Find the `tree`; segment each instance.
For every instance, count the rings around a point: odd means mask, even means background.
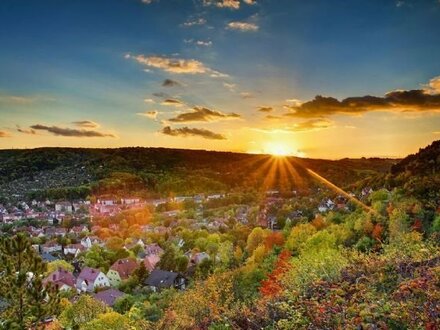
[[[97,318],[92,320],[81,327],[82,330],[129,330],[133,328],[130,325],[129,319],[125,316],[113,311],[98,315]]]
[[[260,227],[255,227],[249,235],[247,241],[246,249],[250,255],[251,254],[252,254],[255,249],[261,244],[264,242],[266,235],[267,237],[267,232]]]
[[[19,329],[40,328],[43,320],[55,314],[58,308],[59,300],[58,293],[55,287],[49,286],[43,287],[43,275],[46,270],[46,266],[31,245],[31,241],[24,234],[20,234],[12,238],[2,238],[0,241],[0,272],[3,274],[0,277],[0,296],[6,301],[6,308],[0,312],[0,318],[3,322],[2,326],[6,329]]]
[[[58,269],[61,268],[67,271],[72,272],[73,272],[74,268],[71,264],[64,260],[63,260],[59,259],[61,260],[56,260],[48,263],[47,266],[47,270],[46,274],[49,274]]]
[[[93,320],[100,314],[106,313],[109,309],[103,302],[98,301],[87,295],[81,295],[77,302],[73,304],[68,305],[63,311],[60,316],[60,321],[63,327],[68,328],[77,328]]]

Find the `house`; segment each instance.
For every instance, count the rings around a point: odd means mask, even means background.
[[[210,256],[205,252],[199,252],[194,254],[193,254],[191,258],[190,257],[191,263],[192,263],[197,265],[201,263],[202,261],[206,259],[210,259]]]
[[[146,268],[149,272],[153,271],[160,260],[160,256],[155,254],[150,254],[145,257],[143,262]]]
[[[140,198],[121,198],[121,204],[124,205],[135,205],[140,204],[141,201]]]
[[[50,262],[55,261],[60,259],[56,257],[49,253],[42,253],[41,256],[42,260],[46,262]]]
[[[74,290],[75,286],[76,280],[72,273],[68,271],[61,268],[59,268],[53,272],[43,280],[43,284],[46,285],[51,282],[57,289],[61,291],[65,291]]]
[[[145,246],[145,243],[140,239],[136,240],[134,240],[131,242],[124,245],[126,246],[124,246],[126,250],[128,250],[132,249],[138,245],[142,248],[146,247]]]
[[[154,255],[161,256],[164,252],[164,250],[156,243],[153,244],[145,245],[144,250],[146,254],[147,255]]]
[[[57,212],[68,213],[72,213],[73,209],[72,205],[70,202],[64,201],[62,202],[57,202],[55,205],[55,211]]]
[[[90,268],[85,266],[80,273],[76,281],[76,288],[83,292],[93,292],[97,288],[110,287],[110,282],[106,275],[98,269]]]
[[[89,231],[87,227],[88,226],[82,225],[78,225],[80,226],[75,226],[70,229],[70,233],[77,235],[81,234],[82,233],[88,233]]]
[[[46,253],[61,252],[62,250],[62,246],[55,241],[51,241],[47,242],[41,246],[41,251],[43,254]]]
[[[80,244],[84,246],[87,249],[91,248],[94,245],[98,245],[103,246],[103,243],[101,239],[100,239],[96,236],[88,236],[81,239],[81,240]]]
[[[145,284],[151,288],[155,292],[161,289],[166,288],[174,288],[180,290],[184,290],[186,286],[187,281],[185,277],[184,277],[179,273],[160,270],[157,269],[152,271],[147,279],[146,278]]]
[[[126,258],[124,259],[120,259],[115,262],[110,268],[107,274],[107,276],[111,285],[116,287],[119,286],[122,281],[128,279],[131,274],[139,267],[137,263],[134,259]]]
[[[86,250],[84,246],[83,245],[78,243],[79,244],[70,244],[65,246],[64,249],[64,255],[72,255],[76,258],[79,254],[80,253]]]
[[[112,307],[118,298],[123,296],[125,294],[124,293],[116,289],[112,288],[105,290],[99,292],[94,295],[94,298],[102,302],[108,306]]]

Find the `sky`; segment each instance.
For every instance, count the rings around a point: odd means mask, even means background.
[[[432,0],[97,0],[0,0],[0,149],[66,146],[73,147],[113,147],[136,146],[183,148],[262,153],[287,154],[316,158],[373,157],[402,157],[440,138],[440,0]]]

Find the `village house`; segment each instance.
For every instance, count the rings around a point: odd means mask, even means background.
[[[110,287],[110,282],[106,275],[98,269],[86,267],[82,269],[82,270],[78,276],[76,282],[76,287],[79,291],[84,292],[92,292],[98,288]]]
[[[117,299],[123,296],[125,294],[117,289],[111,288],[110,289],[104,290],[97,293],[94,296],[95,299],[102,302],[106,305],[110,307],[112,307]]]
[[[66,291],[75,290],[75,286],[76,280],[72,273],[68,271],[61,268],[59,268],[53,272],[43,280],[43,285],[47,285],[48,283],[52,283],[58,290],[62,291]]]
[[[160,260],[160,256],[159,255],[151,254],[145,257],[143,262],[144,262],[145,267],[149,272],[153,271],[156,267]]]
[[[164,252],[164,250],[156,243],[152,243],[154,244],[149,244],[144,247],[144,252],[145,250],[146,255],[154,255],[161,256]]]
[[[134,205],[139,204],[141,203],[141,199],[139,198],[121,198],[121,204],[124,205]]]
[[[55,205],[55,210],[56,212],[65,213],[72,213],[73,209],[72,205],[71,203],[66,201],[61,201],[63,202],[57,202]]]
[[[146,280],[145,283],[152,291],[156,292],[162,289],[167,288],[174,288],[178,290],[185,290],[187,281],[188,280],[179,273],[155,269],[151,272],[149,276]]]
[[[138,266],[137,262],[134,259],[126,258],[124,259],[119,259],[112,265],[107,273],[107,276],[111,285],[115,287],[119,286],[123,280],[128,279],[131,274],[136,270]]]
[[[62,250],[62,246],[58,243],[55,241],[49,241],[47,242],[41,246],[41,252],[44,253],[48,253],[61,252]]]
[[[76,244],[70,244],[65,246],[63,251],[64,253],[64,255],[71,255],[75,257],[76,257],[82,252],[86,250],[86,249],[82,244],[78,243]]]

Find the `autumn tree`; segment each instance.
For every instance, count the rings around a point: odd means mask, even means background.
[[[65,307],[59,318],[61,323],[63,327],[68,328],[72,328],[74,329],[84,325],[98,317],[98,315],[108,312],[108,308],[105,304],[101,302],[96,300],[88,295],[81,295],[78,301]]]
[[[55,314],[58,308],[59,299],[57,289],[51,286],[43,287],[43,275],[46,271],[46,266],[31,245],[31,241],[24,234],[20,234],[12,238],[1,238],[0,243],[0,296],[5,300],[6,304],[5,309],[0,312],[1,326],[7,329],[13,329],[22,330],[32,328],[41,328],[43,320]]]

